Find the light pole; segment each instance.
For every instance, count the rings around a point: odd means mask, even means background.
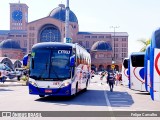
[[[120,27],[118,26],[113,26],[109,27],[114,29],[114,33],[113,46],[113,51],[112,60],[112,64],[116,63],[115,62],[115,29]]]
[[[71,43],[72,42],[70,36],[69,23],[69,15],[70,11],[69,4],[69,0],[66,0],[67,4],[66,2],[66,11],[65,24],[65,36],[64,43]]]

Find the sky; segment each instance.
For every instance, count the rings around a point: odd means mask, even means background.
[[[70,0],[70,8],[76,15],[78,19],[79,27],[79,31],[96,32],[111,32],[115,31],[110,27],[113,26],[118,26],[120,27],[114,30],[117,32],[127,32],[129,35],[128,40],[129,50],[129,54],[132,52],[137,52],[141,49],[142,45],[138,40],[143,39],[147,39],[151,38],[152,32],[158,28],[160,27],[160,9],[159,4],[160,6],[160,0]],[[28,5],[29,9],[28,19],[29,22],[45,17],[49,14],[51,10],[57,7],[59,3],[66,4],[66,0],[20,0],[21,3],[24,3]],[[18,0],[0,0],[0,30],[9,30],[10,12],[10,8],[9,3],[17,3],[20,1]]]

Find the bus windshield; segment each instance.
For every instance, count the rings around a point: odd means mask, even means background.
[[[37,50],[33,50],[31,54],[32,54],[30,68],[30,77],[35,79],[46,80],[63,80],[71,77],[70,70],[71,69],[69,64],[70,62],[71,50],[63,50],[39,49],[35,49]]]

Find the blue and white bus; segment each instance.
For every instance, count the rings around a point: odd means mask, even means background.
[[[122,66],[122,83],[124,86],[128,86],[129,82],[128,77],[128,61],[129,59],[128,58],[124,58]]]
[[[130,77],[130,59],[128,59],[128,79],[129,83],[128,86],[131,90],[131,86]]]
[[[91,64],[91,59],[90,55],[87,51],[86,49],[76,43],[76,44],[69,43],[51,42],[44,42],[42,43],[38,43],[33,46],[31,52],[30,62],[29,77],[29,92],[30,94],[39,95],[40,97],[44,97],[45,95],[50,96],[69,96],[76,95],[79,91],[88,89],[87,88],[90,80]]]
[[[150,45],[148,45],[146,49],[145,54],[144,67],[144,75],[145,85],[146,91],[150,92]]]
[[[155,100],[160,101],[160,29],[159,29],[155,31],[154,30],[151,40],[150,55],[150,76],[151,82],[150,87],[151,85],[150,93],[152,100]]]
[[[135,52],[131,54],[130,57],[130,74],[129,72],[130,80],[130,88],[134,90],[145,91],[146,91],[144,81],[144,54],[145,56],[144,52]]]

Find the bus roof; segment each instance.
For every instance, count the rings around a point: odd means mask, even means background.
[[[133,54],[132,52],[130,56],[135,55],[145,55],[145,52],[133,52]]]
[[[66,49],[64,48],[69,49],[77,47],[76,46],[76,45],[80,47],[86,51],[87,52],[88,52],[85,48],[77,43],[69,43],[55,42],[41,42],[43,43],[38,43],[34,45],[33,45],[32,49],[45,48],[53,48],[54,46],[54,48],[58,47],[59,48],[63,48]]]
[[[43,43],[38,43],[32,46],[34,47],[31,48],[38,48],[51,47],[55,47],[59,46],[60,47],[71,47],[75,46],[75,44],[69,43],[53,42],[41,42]]]
[[[160,28],[159,28],[153,32],[151,40],[151,48],[160,48],[160,41],[159,43],[160,39]]]

